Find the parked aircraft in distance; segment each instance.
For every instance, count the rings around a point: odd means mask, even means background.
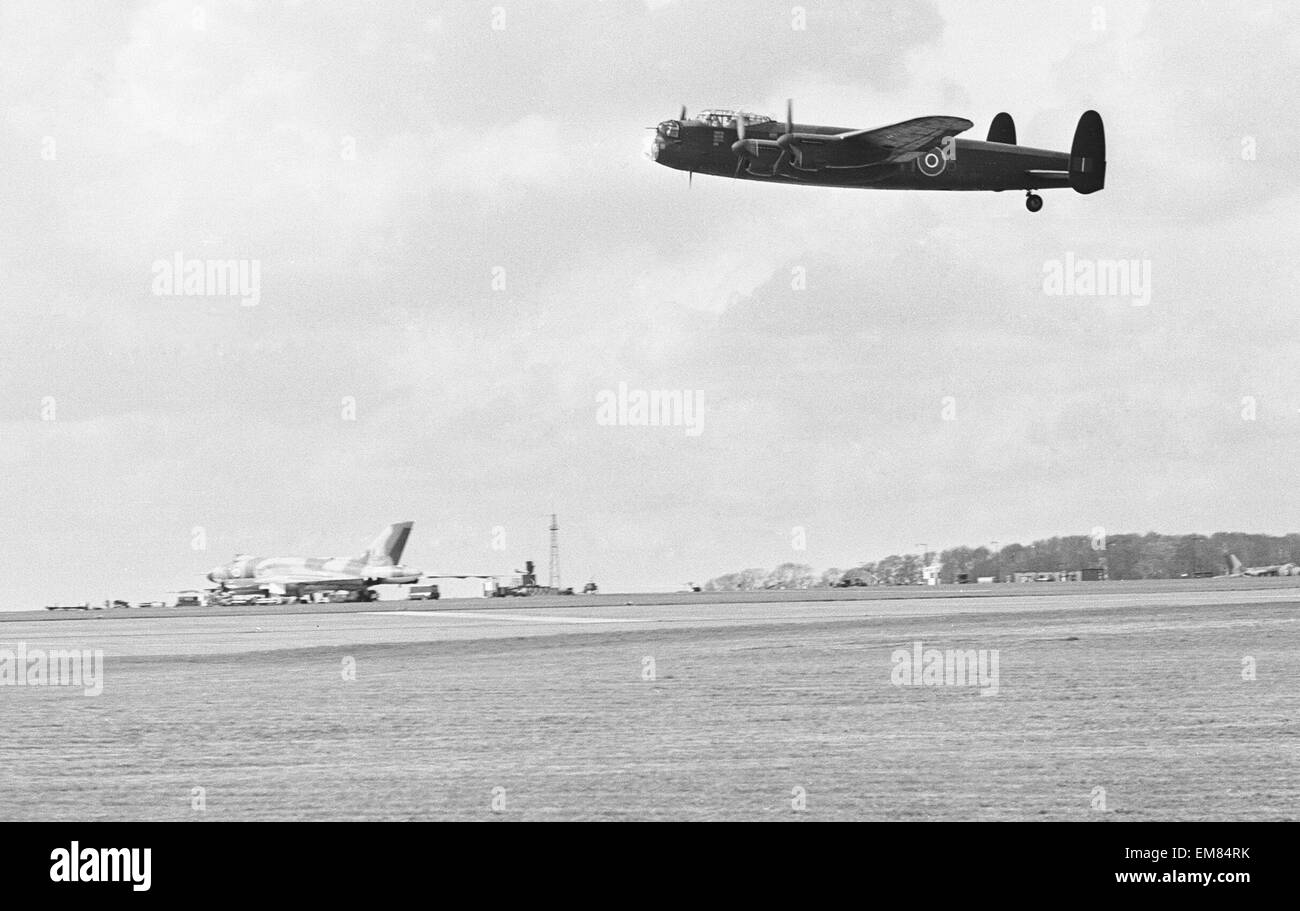
[[[678,118],[659,123],[648,154],[657,163],[677,170],[731,178],[801,184],[882,189],[991,191],[1026,190],[1026,208],[1035,213],[1044,206],[1037,190],[1068,187],[1084,195],[1104,189],[1106,167],[1105,134],[1101,115],[1091,110],[1081,115],[1070,153],[1018,146],[1014,120],[1004,112],[993,119],[986,142],[955,138],[974,125],[967,119],[948,116],[928,116],[874,129],[858,129],[794,123],[791,101],[787,103],[786,121],[780,124],[770,117],[728,109],[708,109],[689,118],[684,105]]]
[[[1227,558],[1229,569],[1226,577],[1260,577],[1300,575],[1300,567],[1292,563],[1279,564],[1268,566],[1245,567],[1235,555],[1229,554]]]
[[[214,568],[206,577],[217,587],[214,603],[228,602],[234,597],[263,593],[267,595],[305,599],[317,592],[352,592],[356,601],[372,601],[378,598],[373,586],[384,584],[412,584],[419,581],[422,573],[399,564],[413,525],[411,521],[387,526],[364,553],[352,558],[276,557],[262,558],[238,554],[230,563]]]

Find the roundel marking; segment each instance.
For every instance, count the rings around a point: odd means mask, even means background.
[[[936,177],[942,174],[946,169],[948,161],[943,151],[937,148],[924,152],[917,160],[919,170],[928,177]]]

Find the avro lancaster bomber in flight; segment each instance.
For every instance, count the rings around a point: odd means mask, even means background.
[[[1106,166],[1104,125],[1098,112],[1088,111],[1080,118],[1070,153],[1018,146],[1014,121],[1006,112],[994,117],[986,142],[955,138],[974,125],[967,119],[945,116],[928,116],[874,129],[855,129],[794,123],[790,102],[784,124],[769,117],[732,110],[705,110],[689,118],[684,106],[678,118],[658,125],[648,154],[657,163],[682,171],[741,179],[828,186],[882,189],[992,191],[1025,190],[1028,211],[1038,212],[1044,203],[1036,190],[1068,187],[1086,195],[1104,188]]]

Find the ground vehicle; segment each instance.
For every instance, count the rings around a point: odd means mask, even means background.
[[[357,590],[344,590],[331,592],[327,599],[328,603],[365,603],[377,601],[379,596],[372,589],[364,588]]]
[[[431,600],[440,600],[440,588],[436,585],[427,585],[425,586],[413,586],[409,591],[408,596],[408,600],[414,601]]]

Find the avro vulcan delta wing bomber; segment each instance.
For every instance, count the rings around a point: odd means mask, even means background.
[[[1104,188],[1106,167],[1104,125],[1098,112],[1088,110],[1079,121],[1070,153],[1018,146],[1014,120],[1005,112],[994,117],[986,141],[955,138],[974,126],[968,119],[946,116],[927,116],[873,129],[854,129],[794,123],[792,103],[788,103],[784,124],[770,117],[733,110],[705,110],[689,118],[684,106],[678,119],[665,121],[657,126],[649,154],[655,162],[682,171],[732,178],[800,184],[881,189],[986,191],[1025,190],[1028,211],[1038,212],[1044,203],[1036,190],[1069,187],[1082,194],[1092,194]]]
[[[387,526],[364,553],[352,558],[282,557],[257,557],[239,554],[228,564],[216,567],[207,576],[216,588],[215,603],[227,602],[240,594],[262,594],[302,599],[318,592],[350,592],[353,600],[365,602],[377,600],[372,586],[410,584],[418,582],[422,573],[399,564],[414,523],[403,522]]]

